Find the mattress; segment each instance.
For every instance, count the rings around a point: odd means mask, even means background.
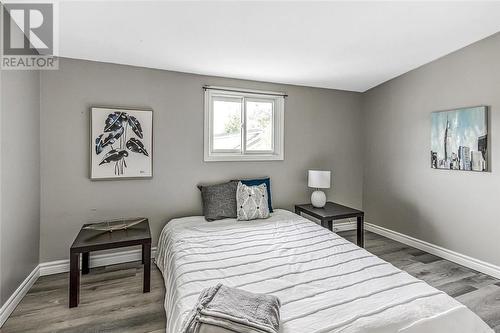
[[[198,296],[203,289],[219,283],[257,293],[268,293],[279,297],[282,303],[280,332],[286,333],[361,332],[403,332],[407,333],[428,332],[493,332],[478,316],[456,300],[315,223],[288,211],[277,209],[267,220],[239,221],[232,219],[210,222],[199,216],[175,219],[169,222],[162,231],[157,250],[156,263],[163,275],[166,289],[165,306],[167,321],[166,333],[180,333],[184,320],[197,301]]]

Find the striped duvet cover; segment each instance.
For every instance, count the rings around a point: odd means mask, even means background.
[[[288,211],[276,210],[269,219],[243,222],[230,219],[208,223],[200,216],[175,219],[169,222],[161,233],[155,262],[163,274],[166,289],[165,304],[167,319],[166,333],[180,333],[183,321],[193,307],[202,289],[220,282],[231,287],[237,287],[252,292],[274,294],[282,301],[280,331],[284,333],[361,332],[449,333],[464,332],[493,332],[490,328],[474,313],[446,294],[417,279],[322,227]]]

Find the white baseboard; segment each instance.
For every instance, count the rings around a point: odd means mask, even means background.
[[[339,232],[351,230],[355,230],[357,226],[355,219],[354,221],[350,220],[347,221],[343,220],[346,222],[337,222],[333,221],[333,224],[334,232]],[[320,220],[307,214],[303,212],[299,215],[314,222],[318,224],[320,224]]]
[[[351,220],[350,222],[334,223],[333,226],[334,232],[340,232],[345,231],[356,230],[357,228],[357,226],[356,221],[352,222]]]
[[[14,310],[22,299],[34,284],[40,275],[39,265],[37,266],[13,293],[0,309],[0,329]]]
[[[137,261],[141,260],[141,250],[139,249],[137,250],[130,250],[110,253],[98,254],[94,255],[90,253],[90,268],[130,262]],[[60,260],[42,263],[39,265],[40,269],[40,276],[43,276],[68,272],[69,272],[69,258],[64,260]],[[153,247],[151,257],[154,258],[156,253],[156,247]]]
[[[500,279],[500,266],[495,265],[454,251],[447,249],[401,233],[379,226],[369,223],[365,223],[365,230],[367,230],[405,244],[448,260],[469,268]]]

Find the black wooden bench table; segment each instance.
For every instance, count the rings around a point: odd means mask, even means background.
[[[327,202],[324,208],[317,208],[312,206],[312,204],[307,204],[295,205],[295,213],[297,214],[304,213],[320,220],[323,226],[326,222],[328,227],[331,231],[333,228],[333,221],[336,220],[357,217],[357,245],[360,247],[364,247],[364,212],[359,210],[335,203],[331,202]]]
[[[70,248],[70,273],[69,296],[69,308],[77,307],[79,302],[80,276],[80,253],[82,256],[82,274],[88,274],[90,270],[89,268],[90,258],[89,254],[90,252],[124,247],[142,245],[142,262],[144,266],[143,291],[145,293],[150,291],[151,253],[151,235],[148,220],[144,219],[145,220],[124,230],[102,231],[87,229],[83,229],[90,224],[84,225],[78,234]]]

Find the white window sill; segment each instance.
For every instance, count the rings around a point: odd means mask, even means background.
[[[226,155],[218,154],[213,154],[204,156],[204,161],[207,162],[233,161],[275,161],[284,160],[283,154],[266,154],[264,155],[260,154],[234,155],[224,154]]]

